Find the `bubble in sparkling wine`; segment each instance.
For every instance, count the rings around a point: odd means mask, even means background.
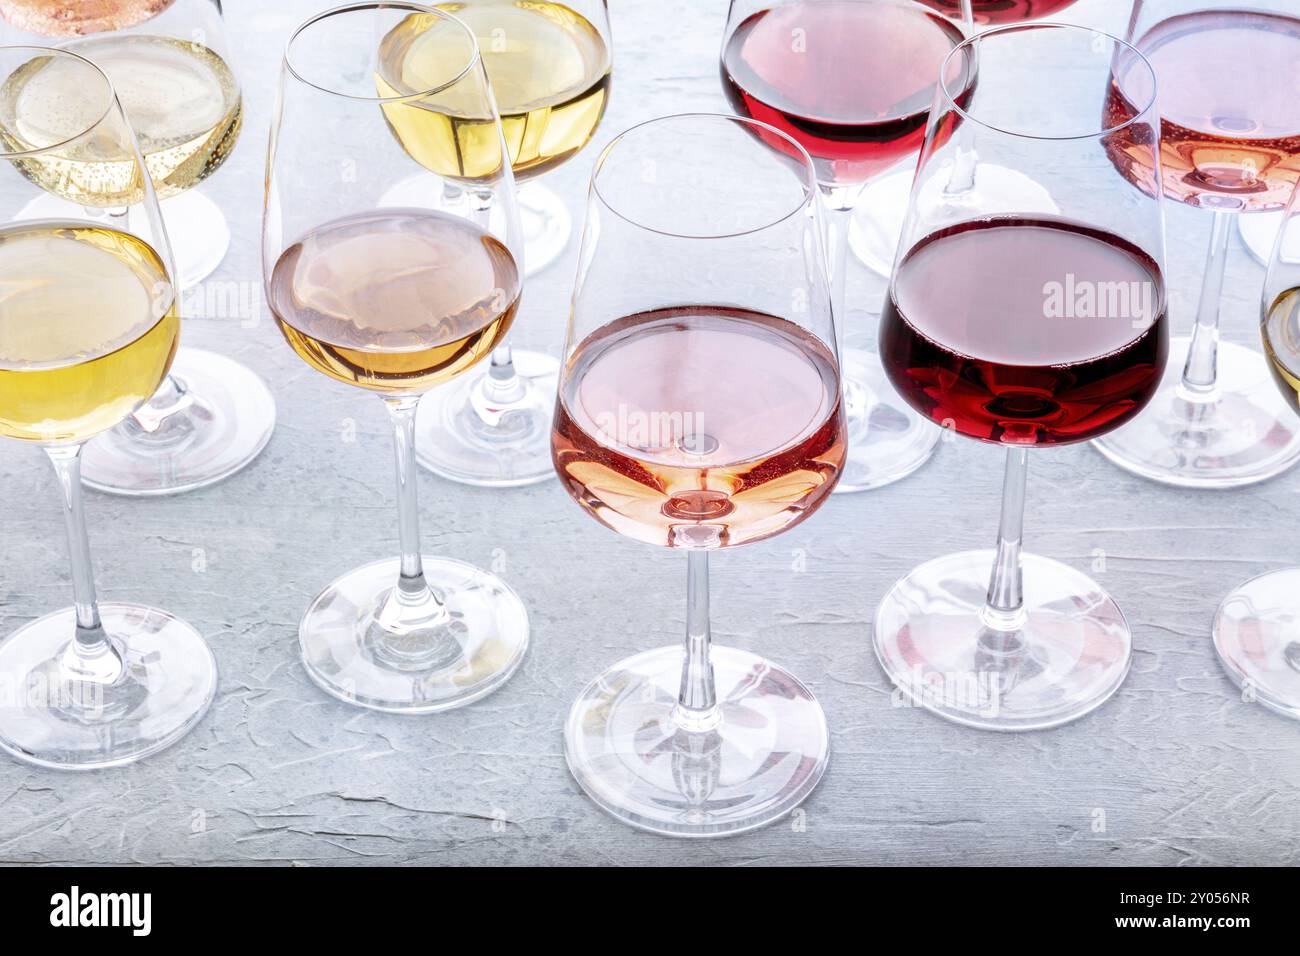
[[[0,14],[13,27],[47,37],[81,36],[127,28],[143,22],[161,13],[173,4],[174,0],[0,0]]]

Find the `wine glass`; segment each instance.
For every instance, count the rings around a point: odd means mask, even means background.
[[[133,128],[175,242],[178,281],[182,291],[196,285],[218,267],[229,245],[229,229],[219,207],[195,188],[223,164],[236,144],[243,117],[241,92],[229,62],[220,0],[108,0],[72,5],[63,0],[0,0],[0,42],[58,46],[90,58],[109,75]],[[265,448],[274,427],[275,405],[269,389],[252,370],[218,353],[186,346],[157,395],[117,426],[88,444],[83,455],[84,481],[97,490],[132,496],[172,494],[208,486],[243,469]],[[26,218],[76,217],[80,206],[93,207],[111,225],[125,210],[105,205],[100,191],[117,175],[87,161],[79,175],[51,180],[23,213]],[[70,94],[65,74],[46,70],[41,81],[5,91],[20,134],[58,133],[78,119],[60,113],[61,98]]]
[[[469,703],[500,687],[520,664],[528,643],[528,615],[516,594],[494,575],[456,560],[420,554],[413,431],[416,409],[423,394],[467,371],[502,341],[519,306],[523,277],[519,264],[520,232],[508,156],[474,33],[446,12],[407,2],[353,3],[322,13],[299,27],[287,44],[270,142],[262,258],[268,302],[287,343],[308,365],[330,378],[377,394],[388,408],[395,436],[401,557],[371,563],[341,576],[316,597],[300,622],[299,637],[307,672],[323,689],[344,701],[379,710],[408,713],[434,712]],[[455,142],[474,144],[457,179],[475,199],[454,211],[441,206],[441,190],[410,196],[403,208],[383,205],[382,195],[411,172],[415,155]],[[439,31],[442,53],[422,63],[425,88],[394,93],[384,71],[385,44],[399,26],[413,43],[423,31]]]
[[[796,140],[811,155],[828,213],[828,232],[834,304],[841,325],[846,314],[847,228],[864,183],[916,151],[920,147],[940,62],[963,37],[960,28],[943,16],[908,0],[732,0],[722,47],[721,72],[723,90],[737,113],[773,125]],[[849,437],[848,457],[837,491],[869,490],[905,477],[931,458],[941,433],[899,399],[880,369],[878,358],[867,351],[844,349],[843,370]]]
[[[1101,32],[1056,24],[1018,24],[982,32],[953,50],[936,96],[880,329],[880,356],[897,389],[917,410],[969,437],[1006,447],[1007,463],[997,549],[944,556],[920,565],[892,587],[877,611],[873,643],[884,670],[910,700],[950,720],[983,729],[1026,730],[1056,726],[1088,713],[1115,693],[1130,668],[1131,638],[1123,613],[1097,584],[1071,566],[1020,551],[1028,450],[1088,440],[1133,418],[1158,388],[1167,357],[1163,230],[1153,75],[1136,49]],[[1049,192],[1060,213],[979,211],[980,163],[1027,171]],[[966,155],[976,156],[976,190],[958,207],[943,201],[944,183]],[[1135,109],[1121,116],[1105,109],[1113,71],[1128,79]],[[1113,155],[1123,149],[1133,168],[1118,166]],[[973,93],[967,81],[979,65]]]
[[[894,261],[907,209],[915,166],[914,152],[892,170],[872,179],[863,189],[858,199],[848,232],[848,244],[857,259],[875,273],[888,277]],[[961,24],[967,35],[981,28],[1049,17],[1072,5],[1076,0],[917,0]],[[989,208],[996,197],[1003,207],[1031,211],[1055,213],[1050,197],[1034,180],[1014,170],[983,164],[981,188],[985,208]],[[947,185],[946,195],[949,201],[960,202],[973,186],[972,175],[975,164],[973,156],[956,165]]]
[[[1136,0],[1127,38],[1148,57],[1159,79],[1164,193],[1167,197],[1213,213],[1211,237],[1192,336],[1173,340],[1173,361],[1152,407],[1134,423],[1094,443],[1111,461],[1141,476],[1170,485],[1207,488],[1238,487],[1273,477],[1300,461],[1300,423],[1272,384],[1264,358],[1252,349],[1219,340],[1220,303],[1234,215],[1281,210],[1300,179],[1300,103],[1294,79],[1300,56],[1300,14],[1293,0],[1251,0],[1247,4],[1222,0]],[[1120,115],[1133,111],[1122,76],[1109,109]],[[1130,157],[1116,156],[1129,170],[1137,167]]]
[[[593,136],[607,105],[611,80],[610,28],[606,0],[459,0],[441,5],[475,32],[500,114],[516,182],[524,241],[523,258],[529,276],[553,262],[568,246],[572,218],[561,199],[536,180],[574,157]],[[558,362],[542,352],[515,350],[503,342],[483,368],[426,398],[417,420],[417,458],[423,466],[450,480],[481,486],[519,486],[553,479],[549,443]],[[418,40],[408,35],[408,24],[399,24],[385,40],[382,64],[393,89],[407,90],[422,86],[426,59],[436,64],[445,44],[458,42],[452,28],[420,32]],[[456,182],[466,157],[453,142],[429,142],[414,157],[429,171],[401,182],[383,198],[388,205],[406,206],[406,196],[442,189],[448,205],[474,201]]]
[[[710,646],[708,559],[710,551],[771,537],[806,518],[828,498],[845,460],[845,431],[834,329],[813,167],[802,147],[774,127],[729,115],[691,114],[651,120],[622,133],[601,153],[593,174],[555,414],[553,458],[564,489],[597,521],[635,540],[688,552],[686,647],[667,646],[620,661],[587,685],[571,708],[564,734],[567,763],[583,789],[604,809],[625,823],[671,836],[716,836],[761,826],[786,814],[813,790],[825,769],[829,745],[824,714],[809,690],[788,671],[747,651]]]
[[[175,354],[180,326],[171,252],[150,178],[108,77],[91,62],[70,52],[27,46],[5,46],[0,49],[0,284],[5,291],[0,316],[0,436],[42,446],[53,464],[62,495],[71,559],[75,606],[48,614],[10,633],[0,645],[0,668],[6,692],[0,696],[0,747],[22,760],[55,769],[90,769],[130,763],[174,743],[201,719],[216,692],[216,665],[208,646],[192,627],[165,611],[135,603],[97,601],[84,517],[79,457],[84,442],[119,422],[148,399],[162,381]],[[100,189],[56,218],[33,219],[25,211],[32,198],[54,181],[77,181],[89,162],[113,173]],[[64,87],[62,123],[41,125],[14,111],[12,91],[43,82],[43,77]],[[105,221],[97,209],[112,205],[130,214]]]
[[[1214,618],[1213,635],[1219,658],[1231,679],[1242,688],[1244,700],[1256,701],[1280,713],[1300,719],[1300,568],[1289,568],[1259,575],[1240,586],[1224,599]],[[1295,191],[1283,216],[1283,226],[1277,234],[1264,283],[1261,330],[1264,352],[1277,385],[1291,407],[1300,412],[1300,191]]]

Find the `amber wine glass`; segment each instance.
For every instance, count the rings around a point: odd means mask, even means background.
[[[448,14],[409,3],[358,3],[324,12],[298,28],[287,45],[270,143],[263,239],[264,272],[269,305],[288,344],[307,364],[331,379],[378,394],[389,410],[395,434],[401,557],[367,564],[334,581],[311,603],[299,627],[300,644],[308,673],[326,691],[348,702],[380,710],[409,713],[433,712],[469,703],[501,686],[523,659],[529,632],[526,609],[512,590],[495,576],[459,561],[420,554],[413,422],[422,396],[485,359],[508,332],[522,294],[521,243],[508,154],[474,33]],[[463,177],[478,201],[456,208],[445,208],[439,188],[408,197],[403,207],[384,205],[382,195],[411,171],[411,151],[439,146],[429,131],[439,123],[458,124],[475,149]],[[429,30],[451,30],[458,43],[441,36],[442,55],[422,62],[425,88],[397,93],[384,80],[384,42],[414,14]]]
[[[759,827],[785,815],[811,793],[826,768],[829,746],[825,717],[811,692],[788,671],[748,651],[710,646],[708,553],[771,537],[806,519],[829,497],[846,459],[846,427],[815,174],[809,156],[795,141],[766,124],[731,116],[695,114],[652,120],[623,133],[599,156],[593,177],[555,415],[553,461],[564,487],[584,511],[613,530],[651,545],[686,550],[688,570],[686,644],[647,651],[616,664],[585,687],[570,711],[564,738],[569,768],[592,800],[625,823],[672,836],[716,836]]]
[[[54,466],[62,496],[72,564],[73,607],[47,614],[9,634],[0,645],[0,747],[24,761],[59,769],[92,769],[129,763],[176,742],[204,716],[216,689],[216,665],[208,646],[192,627],[163,610],[134,603],[98,603],[84,518],[79,456],[84,443],[132,414],[159,387],[175,355],[180,325],[171,252],[149,175],[108,76],[88,60],[69,52],[28,46],[0,46],[0,90],[52,73],[65,83],[64,115],[83,117],[86,125],[30,126],[21,148],[6,134],[0,148],[0,437],[42,446]],[[27,207],[48,180],[74,168],[90,152],[116,170],[111,200],[129,214],[106,222],[94,209],[71,205],[57,217],[31,218]],[[10,514],[22,504],[9,501]]]
[[[516,181],[527,275],[550,265],[568,246],[572,219],[562,200],[537,180],[574,157],[593,137],[608,103],[612,62],[607,0],[459,0],[437,5],[475,31],[498,108]],[[557,360],[542,352],[518,350],[503,342],[483,367],[427,398],[417,419],[417,452],[419,463],[445,478],[471,485],[509,487],[553,479],[549,451],[550,418],[556,387]],[[481,158],[474,134],[482,119],[448,98],[447,112],[415,116],[399,135],[424,171],[400,182],[384,197],[387,205],[406,205],[405,197],[440,188],[448,205],[482,201],[468,182]],[[381,60],[385,81],[396,92],[424,87],[430,68],[436,73],[448,47],[460,42],[456,28],[445,20],[430,23],[429,14],[412,14],[383,39]]]
[[[220,0],[103,0],[75,4],[65,0],[0,0],[0,42],[56,46],[89,58],[109,75],[134,131],[174,241],[179,287],[190,290],[216,269],[227,251],[230,232],[220,208],[196,188],[224,164],[237,142],[243,119],[242,93],[230,63]],[[247,367],[218,353],[187,346],[181,350],[159,393],[119,425],[88,444],[83,455],[84,481],[94,489],[126,495],[172,494],[205,487],[241,471],[264,449],[273,431],[276,405],[266,384]],[[40,182],[48,194],[36,197],[24,212],[29,219],[78,215],[78,207],[96,208],[109,223],[127,212],[112,199],[118,180],[131,175],[129,164],[106,164],[89,151]],[[33,135],[58,134],[83,120],[60,109],[74,82],[68,71],[17,72],[0,94],[0,119],[16,145]]]

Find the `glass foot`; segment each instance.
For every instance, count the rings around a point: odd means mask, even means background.
[[[536,182],[518,185],[516,196],[524,247],[523,257],[526,277],[536,275],[561,256],[567,247],[572,231],[572,215],[562,201],[553,191]],[[446,191],[444,181],[431,173],[422,173],[404,179],[384,193],[379,202],[381,207],[462,208],[466,200],[463,194],[455,192],[455,183],[451,192]],[[496,216],[502,213],[493,210],[494,226]]]
[[[558,195],[536,181],[518,186],[517,201],[524,244],[525,276],[537,274],[555,262],[566,250],[572,231],[572,218],[570,212]]]
[[[1300,461],[1300,421],[1275,385],[1262,354],[1232,343],[1219,342],[1217,359],[1218,385],[1209,399],[1191,399],[1181,386],[1182,362],[1191,341],[1187,338],[1176,338],[1171,344],[1171,357],[1160,390],[1140,416],[1092,444],[1112,462],[1137,475],[1169,485],[1200,488],[1227,488],[1253,484],[1275,476]]]
[[[514,591],[494,575],[457,560],[424,556],[424,575],[445,609],[446,616],[406,625],[399,636],[383,619],[401,571],[398,558],[374,562],[343,575],[316,597],[305,613],[299,627],[300,646],[308,674],[326,692],[349,703],[381,711],[413,714],[438,712],[468,704],[496,690],[508,680],[523,659],[528,644],[529,626],[526,609]]]
[[[223,261],[230,245],[230,230],[220,207],[201,193],[192,190],[162,201],[160,205],[172,248],[179,289],[187,290],[209,276]],[[85,219],[84,208],[50,194],[45,194],[31,201],[17,215],[16,219],[57,219],[62,218]],[[137,214],[137,207],[130,211]]]
[[[887,276],[891,274],[908,207],[914,171],[910,166],[887,173],[868,183],[860,194],[851,218],[849,232],[849,249],[860,262],[877,275]]]
[[[1282,227],[1285,216],[1283,212],[1242,214],[1236,217],[1240,236],[1252,257],[1265,266],[1269,265],[1277,236]],[[1292,230],[1288,237],[1288,247],[1284,252],[1285,260],[1291,262],[1300,261],[1300,230]]]
[[[1248,581],[1226,597],[1216,612],[1213,627],[1213,639],[1220,660],[1229,677],[1243,690],[1243,700],[1255,701],[1277,712],[1300,719],[1300,567],[1266,573]]]
[[[10,634],[0,645],[0,673],[5,690],[0,711],[0,748],[21,760],[47,768],[78,770],[120,766],[144,758],[173,744],[198,723],[214,698],[217,680],[216,662],[207,644],[194,628],[164,611],[134,604],[107,603],[99,605],[104,628],[116,643],[127,665],[124,674],[114,683],[71,682],[62,677],[61,661],[75,631],[75,611],[71,607],[45,616]]]
[[[986,628],[982,614],[995,553],[991,550],[952,554],[922,564],[894,585],[877,610],[873,639],[878,661],[907,702],[960,724],[987,730],[1018,731],[1052,728],[1086,715],[1113,695],[1127,675],[1131,656],[1131,634],[1121,611],[1093,580],[1064,564],[1032,554],[1022,555],[1026,616],[1015,648],[1009,648],[1005,635]]]
[[[912,163],[869,182],[859,196],[849,230],[849,247],[862,264],[878,275],[887,276],[891,274],[904,225],[915,171]],[[1042,185],[1016,170],[991,164],[979,164],[977,177],[969,190],[944,192],[954,177],[941,174],[928,179],[926,193],[917,200],[920,208],[931,209],[952,206],[957,217],[962,206],[969,206],[971,217],[1000,213],[1033,213],[1056,214],[1060,209]]]
[[[830,740],[822,708],[807,688],[788,672],[751,653],[714,646],[710,652],[722,717],[715,729],[691,732],[678,728],[674,720],[684,658],[682,647],[664,647],[623,660],[590,683],[571,707],[564,733],[566,759],[573,776],[594,801],[617,819],[636,827],[669,836],[708,837],[738,833],[771,823],[788,814],[812,792],[826,770]]]
[[[558,378],[558,360],[542,353],[514,350],[512,356],[520,390],[500,401],[494,393],[490,363],[422,397],[416,423],[417,459],[422,466],[450,480],[477,486],[514,487],[552,480],[555,475],[551,454],[551,430]]]
[[[191,190],[162,201],[160,205],[172,247],[180,289],[187,290],[201,282],[214,272],[224,259],[230,244],[230,231],[223,213],[215,202],[199,192]]]
[[[83,452],[83,484],[98,491],[130,496],[147,496],[173,494],[205,487],[229,477],[253,461],[269,442],[275,423],[275,402],[267,386],[255,373],[233,360],[205,350],[181,348],[172,367],[172,375],[159,395],[132,417],[88,443]],[[182,387],[179,394],[169,387],[173,380]]]
[[[846,386],[848,433],[848,455],[834,494],[874,489],[904,478],[922,466],[934,453],[942,434],[941,429],[911,409],[897,393],[887,378],[876,355],[864,351],[845,349],[842,353],[842,373]]]

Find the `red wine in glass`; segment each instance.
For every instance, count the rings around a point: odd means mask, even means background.
[[[972,0],[971,5],[975,23],[979,25],[997,25],[1049,17],[1073,4],[1076,0]],[[962,0],[919,0],[924,4],[954,19],[961,19],[964,15]]]
[[[900,394],[921,413],[968,436],[998,444],[1051,445],[1090,440],[1124,423],[1144,407],[1159,386],[1169,346],[1161,272],[1152,258],[1121,237],[1065,219],[994,217],[960,223],[925,237],[906,254],[897,267],[881,319],[880,352],[887,373]]]
[[[1152,64],[1157,78],[1162,131],[1160,152],[1166,196],[1194,206],[1231,211],[1277,210],[1284,207],[1300,177],[1300,16],[1245,10],[1211,10],[1172,16],[1158,23],[1134,43]],[[1135,114],[1133,103],[1146,97],[1138,66],[1116,72],[1107,104],[1107,124],[1116,124]],[[1149,154],[1120,130],[1107,146],[1115,165],[1136,181],[1150,178]]]
[[[796,139],[812,156],[821,182],[862,183],[920,149],[940,67],[950,50],[964,38],[958,26],[944,16],[909,3],[836,1],[775,6],[755,13],[740,23],[727,39],[721,59],[722,86],[734,109],[740,114],[766,123]],[[773,147],[789,149],[783,139],[771,137]]]
[[[845,456],[845,430],[835,359],[822,341],[788,319],[730,306],[692,305],[657,309],[621,318],[597,329],[573,351],[554,417],[553,454],[557,472],[569,493],[598,520],[624,535],[661,546],[723,547],[774,535],[808,516],[833,489]]]

